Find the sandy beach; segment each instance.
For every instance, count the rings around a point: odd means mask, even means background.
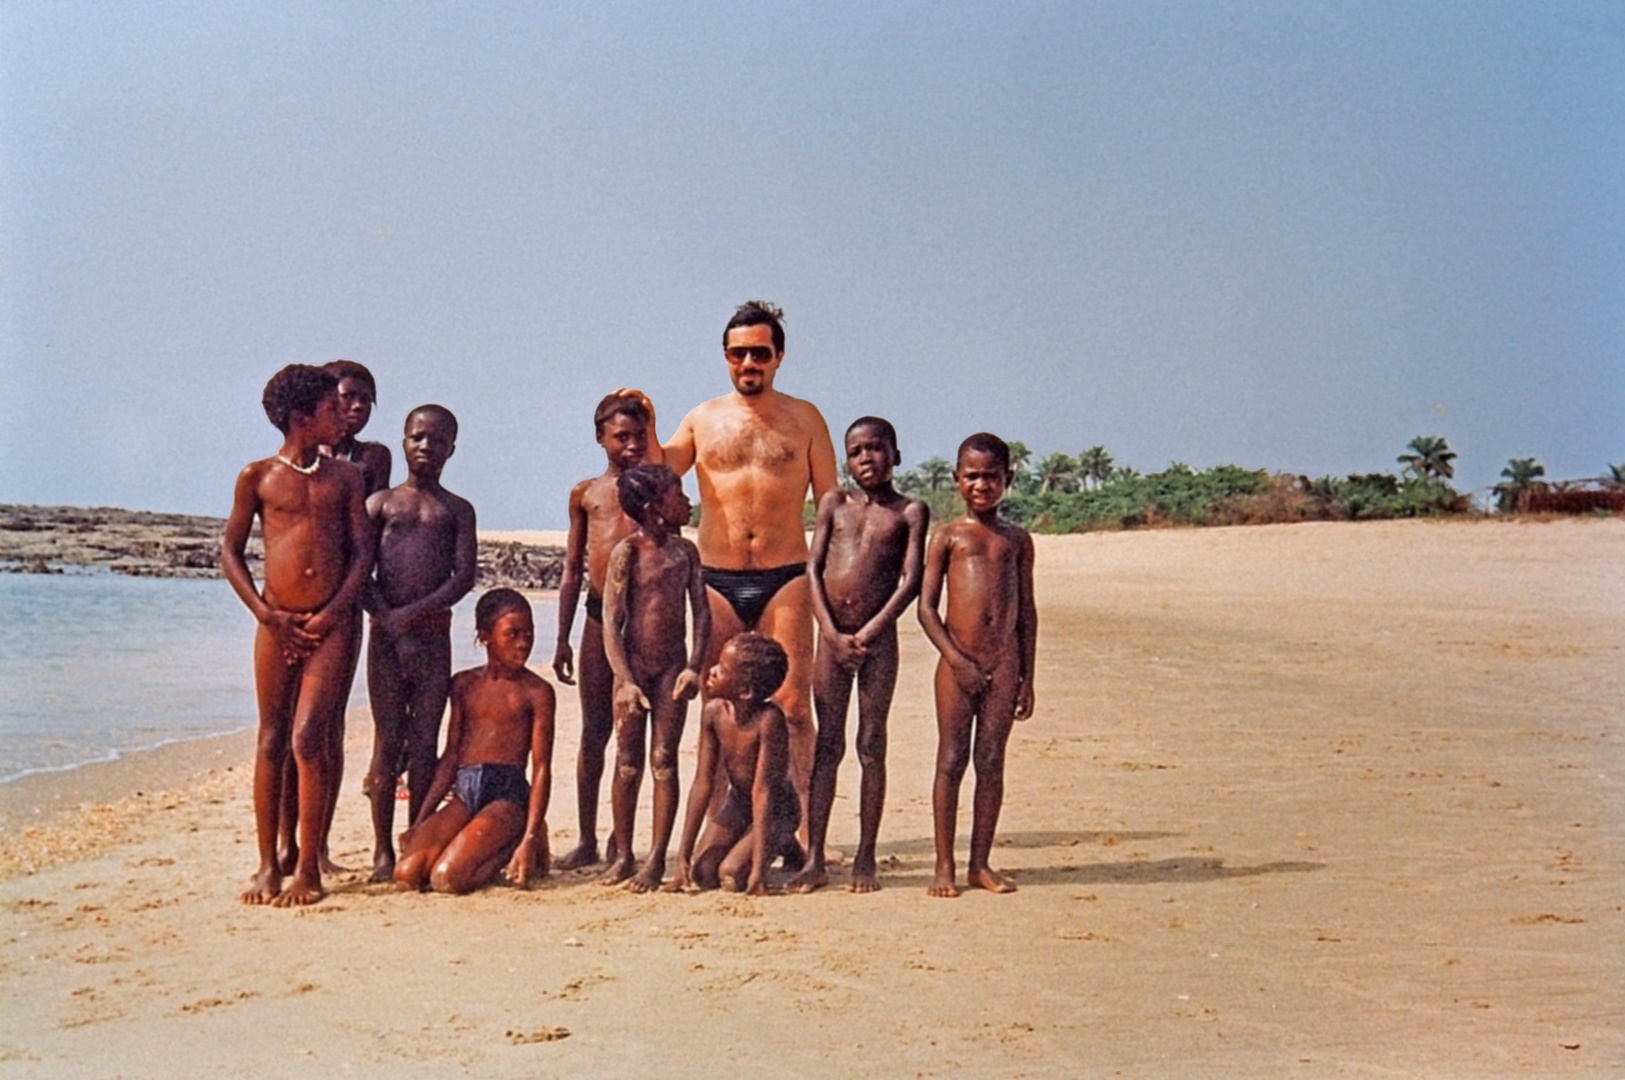
[[[1625,520],[1322,524],[1037,537],[1040,628],[1037,713],[1013,736],[995,864],[1020,883],[1015,895],[929,899],[933,654],[909,613],[892,734],[880,893],[850,895],[840,866],[830,888],[809,896],[636,896],[569,874],[527,893],[500,886],[464,899],[403,893],[340,876],[324,903],[299,911],[244,907],[235,900],[254,865],[248,735],[204,741],[0,786],[0,901],[7,911],[0,983],[0,1077],[385,1076],[712,1076],[742,1068],[789,1076],[1620,1077],[1625,1063]],[[342,863],[367,863],[371,834],[358,786],[371,735],[365,709],[349,716],[349,757],[333,848]],[[573,771],[580,712],[563,690],[550,824],[556,853],[574,841]],[[856,760],[848,754],[830,839],[849,853],[856,838]],[[531,666],[543,671],[551,636],[544,632]]]

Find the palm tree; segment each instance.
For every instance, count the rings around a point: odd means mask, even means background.
[[[1010,454],[1010,467],[1019,477],[1026,469],[1032,457],[1032,451],[1022,442],[1018,440],[1009,440],[1007,444]]]
[[[918,469],[921,479],[928,490],[935,492],[940,490],[947,483],[951,481],[953,474],[953,466],[945,459],[941,457],[932,457],[920,462]]]
[[[1625,487],[1625,464],[1610,464],[1608,468],[1610,475],[1603,482],[1610,487]]]
[[[1095,445],[1079,455],[1078,463],[1081,474],[1087,486],[1091,484],[1098,489],[1113,475],[1113,458],[1102,445]]]
[[[1534,457],[1511,459],[1501,473],[1504,480],[1492,489],[1497,497],[1497,509],[1503,513],[1515,511],[1523,494],[1534,486],[1540,477],[1545,476],[1545,469]]]
[[[1432,481],[1440,481],[1454,477],[1453,461],[1457,456],[1443,436],[1416,436],[1407,446],[1407,452],[1398,456],[1397,461],[1405,466],[1404,472]]]
[[[1068,490],[1078,472],[1077,462],[1069,455],[1057,452],[1049,455],[1038,465],[1039,488],[1040,492],[1054,492]]]

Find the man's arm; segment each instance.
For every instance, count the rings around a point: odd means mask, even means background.
[[[550,870],[550,855],[545,817],[550,797],[556,699],[551,687],[539,680],[532,696],[533,729],[531,755],[531,787],[525,832],[509,863],[506,876],[512,884],[524,888],[533,880],[547,877]]]
[[[819,504],[825,495],[837,486],[838,476],[835,452],[827,423],[816,407],[807,402],[810,429],[808,459],[812,497],[815,505]]]
[[[683,420],[674,434],[672,440],[663,445],[663,463],[679,476],[686,474],[694,465],[696,457],[695,433],[693,420],[695,412],[691,411]],[[656,445],[652,422],[650,432],[651,447]]]
[[[583,498],[592,481],[588,479],[572,487],[568,504],[569,527],[558,601],[558,634],[552,666],[557,678],[566,685],[573,685],[573,651],[569,640],[586,570],[586,555],[588,524]]]
[[[888,625],[896,621],[910,602],[919,595],[923,579],[924,553],[929,524],[929,508],[924,502],[911,499],[904,509],[903,515],[908,532],[902,575],[896,589],[883,607],[855,636],[860,644],[866,646]]]

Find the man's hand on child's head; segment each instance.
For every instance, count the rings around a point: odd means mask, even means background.
[[[655,409],[652,401],[647,394],[638,389],[622,387],[613,391],[617,395],[635,397],[642,404],[648,415],[648,430],[652,433],[655,429]]]
[[[573,670],[573,649],[567,640],[559,642],[556,648],[552,665],[555,674],[561,683],[568,685],[574,685]]]

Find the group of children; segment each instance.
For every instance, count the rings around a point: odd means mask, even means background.
[[[259,868],[242,901],[290,907],[321,899],[330,828],[342,772],[343,713],[361,649],[360,611],[370,615],[367,682],[376,731],[366,783],[375,838],[372,881],[463,893],[504,877],[516,885],[600,862],[596,811],[611,733],[616,739],[604,881],[640,892],[720,887],[761,894],[775,860],[793,873],[784,887],[804,893],[828,884],[825,845],[854,683],[858,698],[857,750],[862,766],[859,845],[851,866],[852,891],[877,890],[876,844],[886,785],[887,718],[898,674],[897,618],[918,597],[921,626],[941,655],[934,680],[939,734],[933,797],[936,862],[930,895],[957,896],[954,840],[959,790],[967,765],[975,764],[974,813],[966,884],[999,893],[1015,889],[988,861],[1003,795],[1003,756],[1013,722],[1032,714],[1036,628],[1031,537],[997,513],[1012,476],[1008,446],[992,434],[973,435],[960,446],[954,478],[967,512],[928,538],[929,510],[892,486],[900,455],[893,425],[875,416],[858,419],[844,435],[850,488],[830,490],[819,504],[807,570],[819,640],[815,664],[816,751],[807,793],[806,848],[798,839],[803,804],[790,777],[788,723],[772,697],[785,680],[789,658],[773,638],[750,631],[727,640],[709,672],[710,611],[697,548],[680,534],[692,511],[677,474],[648,458],[652,409],[635,391],[607,395],[593,417],[608,468],[573,488],[553,671],[562,684],[579,683],[583,725],[576,771],[580,843],[553,864],[547,828],[555,706],[554,689],[526,667],[536,634],[529,602],[509,588],[482,594],[474,617],[486,664],[451,675],[451,609],[475,585],[475,510],[439,483],[458,436],[455,416],[435,404],[408,413],[402,446],[408,478],[390,488],[390,450],[357,438],[377,398],[365,367],[338,360],[322,368],[289,364],[266,385],[263,407],[284,438],[280,451],[240,473],[221,551],[225,576],[259,622],[254,655],[260,722],[253,782]],[[690,699],[703,692],[697,762],[671,879],[665,864],[679,809],[678,754]],[[640,864],[633,856],[634,821],[646,765],[654,784],[651,850]],[[255,516],[264,534],[264,580],[256,587],[244,554]],[[409,827],[394,845],[396,790],[406,774]],[[569,642],[583,588],[586,612],[578,653]],[[450,702],[444,751],[439,751],[440,721]]]

